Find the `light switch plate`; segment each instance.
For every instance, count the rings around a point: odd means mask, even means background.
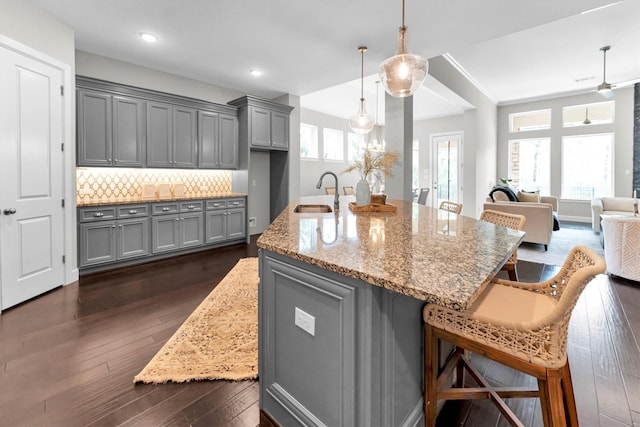
[[[299,327],[312,336],[315,336],[315,317],[310,315],[297,307],[295,307],[295,325]]]

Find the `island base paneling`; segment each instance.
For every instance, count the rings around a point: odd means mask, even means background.
[[[421,313],[424,302],[277,254],[260,249],[259,347],[261,410],[279,424],[285,426],[308,425],[358,426],[414,426],[422,420],[422,328]],[[300,319],[299,310],[305,313]]]

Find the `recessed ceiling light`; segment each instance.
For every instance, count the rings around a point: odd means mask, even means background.
[[[158,38],[158,37],[153,34],[145,32],[141,32],[140,34],[139,32],[139,37],[143,40],[150,43],[154,43],[157,42]]]
[[[263,71],[257,69],[253,69],[251,70],[250,71],[251,75],[255,77],[259,77],[263,75],[264,74]]]

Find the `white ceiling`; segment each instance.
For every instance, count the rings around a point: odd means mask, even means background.
[[[370,114],[375,117],[376,77],[378,64],[394,53],[398,28],[401,22],[401,1],[369,0],[288,1],[284,0],[28,0],[51,13],[75,30],[77,49],[268,98],[274,98],[287,93],[301,96],[301,106],[345,118],[356,111],[360,94],[360,56],[357,47],[365,44],[365,96]],[[585,14],[580,13],[609,4],[614,0],[482,0],[406,0],[406,21],[410,51],[427,57],[448,54],[492,100],[501,104],[562,94],[585,92],[594,88],[602,81],[602,45],[612,45],[607,57],[607,82],[622,83],[640,79],[640,0],[624,0],[606,8]],[[455,114],[471,107],[431,77],[414,97],[415,119]],[[142,42],[137,36],[143,30],[159,35],[159,42],[153,45]],[[252,67],[265,71],[261,78],[250,77]],[[381,103],[385,96],[381,85],[379,95]],[[381,121],[384,108],[379,109]]]

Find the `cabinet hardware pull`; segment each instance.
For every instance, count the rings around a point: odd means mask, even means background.
[[[14,208],[7,208],[3,210],[3,214],[6,215],[11,215],[16,213],[16,209]]]
[[[164,212],[168,211],[171,209],[168,207],[163,207],[162,210]]]
[[[138,213],[137,210],[129,210],[129,214],[134,214]]]
[[[238,202],[233,202],[233,205],[237,205],[240,203]]]
[[[100,217],[104,216],[104,213],[100,212],[96,212],[95,214],[94,212],[94,217]]]
[[[196,207],[193,205],[188,205],[187,208],[189,209],[193,209]]]

